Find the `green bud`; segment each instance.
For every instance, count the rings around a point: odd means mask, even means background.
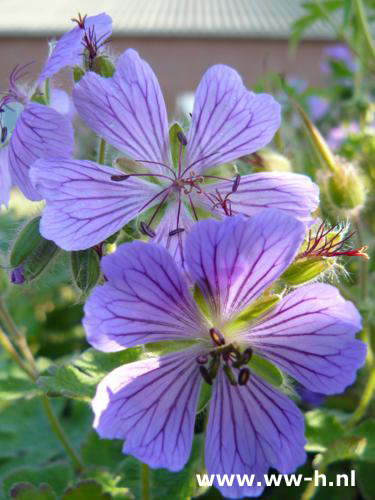
[[[366,198],[366,190],[363,182],[353,165],[340,163],[339,166],[339,170],[328,178],[326,182],[326,189],[329,201],[336,208],[343,211],[348,211],[359,210],[364,205]]]
[[[292,168],[290,160],[286,157],[274,151],[270,150],[264,150],[256,154],[259,158],[259,167],[256,166],[255,171],[284,172],[291,172]]]
[[[280,387],[283,383],[283,375],[281,371],[274,364],[263,358],[253,353],[252,357],[248,364],[251,373],[253,372],[268,382],[272,385],[276,387]]]
[[[106,78],[111,78],[114,74],[116,69],[114,65],[108,56],[104,55],[100,55],[102,56],[95,57],[93,64],[93,71],[102,76]]]
[[[24,262],[24,261],[43,240],[43,238],[39,231],[39,226],[41,217],[39,216],[29,221],[23,228],[19,234],[11,250],[10,257],[10,265],[13,269],[17,267]]]
[[[101,271],[100,270],[100,260],[96,251],[90,248],[90,249],[79,251],[73,251],[70,255],[73,281],[80,290],[85,294],[86,294],[95,286],[99,279]]]
[[[42,238],[38,244],[33,250],[27,257],[22,264],[24,276],[26,281],[31,281],[38,277],[47,267],[58,253],[59,249],[56,244],[52,241]]]
[[[317,278],[323,273],[332,268],[334,264],[334,259],[328,259],[316,257],[312,258],[309,258],[298,260],[291,264],[281,276],[281,279],[291,286],[299,286]]]
[[[79,66],[75,66],[73,69],[73,79],[75,83],[77,83],[82,79],[85,74],[85,71]]]

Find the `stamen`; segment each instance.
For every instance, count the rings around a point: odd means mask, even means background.
[[[147,160],[139,159],[134,159],[134,161],[142,163],[148,163],[157,165],[162,166],[166,168],[172,172],[174,176],[175,180],[177,178],[176,173],[171,167],[165,164],[164,163]]]
[[[206,355],[199,355],[196,359],[197,363],[200,364],[206,364],[208,361],[208,356]]]
[[[220,333],[220,331],[215,328],[211,328],[209,331],[211,337],[214,343],[218,346],[225,345],[225,340],[224,336]]]
[[[223,367],[224,372],[227,377],[228,378],[230,383],[232,386],[236,386],[237,384],[237,382],[233,372],[228,364],[225,364]]]
[[[243,364],[247,364],[250,360],[252,356],[253,352],[254,351],[250,348],[246,348],[244,352],[243,353],[242,358],[242,362]]]
[[[168,236],[173,236],[181,233],[185,231],[185,229],[183,228],[177,228],[173,230],[168,233],[170,235]]]
[[[81,29],[83,29],[85,24],[85,21],[87,17],[87,15],[86,15],[82,17],[80,13],[78,13],[78,18],[71,18],[71,21],[76,22]]]
[[[155,231],[148,225],[144,222],[142,221],[140,224],[140,228],[143,234],[144,234],[150,237],[151,238],[155,237],[156,235]]]
[[[250,372],[249,368],[245,367],[243,368],[241,368],[241,369],[238,376],[238,384],[241,385],[246,385],[250,377]]]
[[[212,385],[212,381],[213,382],[206,367],[204,366],[200,366],[200,373],[202,377],[207,384]]]
[[[220,358],[219,356],[215,356],[211,361],[208,369],[208,373],[211,379],[213,379],[216,377],[218,370],[220,366]]]
[[[232,189],[232,193],[234,193],[236,192],[238,188],[240,183],[241,177],[239,174],[237,174],[233,183]]]
[[[187,139],[185,135],[182,131],[178,131],[177,133],[177,137],[179,141],[182,146],[186,146],[187,144]]]

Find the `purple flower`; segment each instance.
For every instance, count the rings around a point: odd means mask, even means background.
[[[172,167],[166,108],[157,79],[149,65],[133,50],[128,50],[118,59],[117,70],[113,78],[104,78],[93,72],[88,73],[75,87],[73,96],[76,108],[83,120],[100,136],[135,160],[147,166],[158,183],[146,181],[145,173],[130,174],[89,161],[56,158],[37,162],[32,169],[33,183],[46,199],[47,203],[41,222],[41,233],[66,250],[84,249],[100,243],[147,209],[154,208],[154,212],[142,226],[145,234],[152,236],[156,233],[154,241],[167,247],[176,258],[183,262],[182,250],[187,231],[198,217],[198,207],[214,212],[218,216],[240,213],[250,216],[268,206],[283,209],[306,221],[318,203],[318,190],[308,177],[296,174],[263,173],[228,179],[211,179],[207,171],[209,167],[228,162],[255,151],[269,143],[280,124],[280,107],[270,95],[249,93],[236,71],[224,65],[213,66],[204,75],[197,89],[191,127],[187,135],[179,134],[180,157],[178,168]],[[159,209],[166,205],[164,213]],[[160,224],[155,227],[160,216]]]
[[[115,253],[102,259],[102,269],[108,281],[95,289],[85,306],[84,325],[90,345],[106,353],[145,343],[181,341],[181,350],[159,357],[148,358],[119,367],[107,375],[99,384],[93,403],[95,417],[94,426],[101,437],[125,440],[123,451],[154,467],[164,467],[174,471],[182,468],[190,455],[197,404],[202,384],[212,384],[205,454],[206,466],[209,474],[255,474],[259,481],[271,466],[283,473],[290,473],[305,461],[303,415],[294,403],[281,392],[253,372],[250,357],[255,354],[264,357],[310,390],[330,394],[342,391],[354,381],[356,371],[365,361],[366,345],[354,337],[361,327],[360,316],[353,304],[343,299],[335,287],[324,284],[311,284],[297,289],[284,296],[274,308],[254,321],[240,320],[240,316],[279,277],[292,261],[304,237],[304,224],[282,211],[269,208],[249,218],[241,216],[229,217],[222,221],[206,220],[195,224],[186,241],[186,262],[195,285],[203,295],[209,312],[205,316],[196,304],[185,280],[169,253],[160,245],[138,242],[121,245]],[[253,487],[220,487],[222,494],[231,498],[260,494],[263,489],[254,483]]]
[[[329,100],[321,96],[316,96],[312,95],[307,98],[307,102],[309,113],[309,115],[313,121],[318,121],[328,112],[329,108]]]
[[[104,13],[89,17],[84,16],[74,20],[77,24],[73,29],[63,35],[57,43],[40,74],[39,83],[41,83],[55,74],[63,68],[69,66],[79,65],[81,63],[83,54],[85,48],[96,52],[110,36],[112,32],[112,21],[111,17]]]
[[[10,75],[9,87],[0,101],[0,118],[6,107],[10,107],[14,103],[23,105],[23,109],[18,118],[9,140],[6,136],[2,142],[0,165],[3,178],[0,187],[0,202],[7,204],[9,200],[10,186],[14,185],[18,186],[26,197],[32,200],[40,200],[42,195],[32,186],[29,176],[29,170],[34,161],[38,159],[58,156],[63,157],[71,157],[73,150],[73,128],[68,118],[60,114],[50,107],[31,101],[31,97],[19,87],[18,80],[24,76],[26,65],[16,67]]]
[[[356,70],[356,62],[350,49],[345,45],[341,44],[337,44],[325,48],[323,53],[325,58],[321,65],[321,69],[322,73],[326,74],[330,74],[332,72],[329,63],[330,60],[340,62],[346,65],[349,70],[354,71]]]

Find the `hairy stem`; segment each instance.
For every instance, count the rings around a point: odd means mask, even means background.
[[[365,413],[370,402],[375,389],[375,367],[373,361],[370,365],[370,374],[365,387],[363,391],[362,396],[356,409],[347,423],[347,427],[348,429],[352,428],[355,424],[359,422]]]
[[[8,354],[19,367],[20,367],[34,382],[39,374],[32,369],[26,364],[18,353],[9,339],[5,333],[0,328],[0,343]]]
[[[319,487],[315,483],[315,481],[311,481],[301,496],[301,500],[310,500],[314,497],[317,492]],[[319,470],[319,474],[324,474],[325,472],[325,467],[321,467]]]
[[[359,24],[360,30],[363,34],[366,45],[372,57],[373,61],[375,61],[375,47],[374,43],[369,27],[364,7],[362,0],[354,0],[353,3],[354,3],[357,15],[357,19]]]

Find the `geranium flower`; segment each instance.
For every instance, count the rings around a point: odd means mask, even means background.
[[[199,215],[198,208],[202,207],[220,216],[242,213],[249,216],[266,207],[280,208],[305,220],[318,205],[318,190],[308,177],[296,174],[261,173],[228,179],[212,178],[208,175],[207,168],[228,162],[258,150],[270,142],[280,123],[280,107],[270,95],[249,93],[235,70],[223,65],[215,65],[205,73],[197,89],[190,130],[187,134],[179,132],[179,162],[174,169],[169,144],[169,135],[166,108],[158,82],[151,68],[135,51],[130,49],[119,58],[114,78],[104,78],[90,71],[75,87],[73,94],[75,105],[82,119],[101,137],[133,159],[149,168],[149,173],[128,173],[89,161],[57,158],[38,162],[33,167],[33,183],[48,201],[41,220],[41,233],[66,250],[84,249],[100,243],[149,208],[156,208],[148,221],[142,224],[143,232],[168,248],[173,255],[181,261],[185,234]],[[154,182],[147,181],[152,174]],[[157,227],[157,218],[163,214]]]
[[[46,62],[39,77],[39,83],[43,82],[65,67],[70,66],[80,65],[85,49],[87,50],[89,59],[96,57],[98,51],[107,39],[111,36],[112,30],[112,21],[111,17],[104,13],[88,17],[79,15],[77,19],[71,19],[76,23],[75,27],[60,38]]]
[[[181,469],[188,460],[191,448],[197,404],[202,384],[213,384],[206,435],[205,462],[209,474],[255,474],[254,486],[220,486],[221,494],[231,498],[260,494],[263,488],[256,484],[272,466],[282,473],[291,473],[305,461],[303,414],[288,397],[253,372],[251,357],[256,354],[279,366],[284,372],[310,390],[326,394],[341,392],[354,381],[356,371],[365,361],[366,345],[354,337],[361,327],[360,316],[354,305],[341,297],[337,289],[327,284],[312,284],[300,287],[284,296],[273,309],[252,321],[241,320],[251,304],[278,279],[294,258],[304,237],[304,224],[282,211],[268,208],[248,219],[242,216],[229,217],[222,221],[206,220],[195,224],[186,240],[186,263],[193,281],[204,297],[208,311],[205,316],[194,300],[183,275],[168,252],[158,244],[137,242],[124,244],[113,254],[102,258],[102,269],[108,281],[95,289],[85,306],[84,325],[90,345],[106,353],[141,344],[181,342],[181,350],[158,357],[148,358],[116,368],[100,382],[93,402],[94,426],[101,437],[125,440],[123,451],[154,467],[164,467],[174,471]]]
[[[2,135],[1,139],[0,160],[1,183],[0,188],[0,204],[8,205],[11,185],[16,185],[29,200],[40,200],[41,196],[31,183],[29,176],[29,170],[34,161],[38,159],[58,156],[63,157],[70,157],[73,152],[73,128],[69,118],[61,114],[50,106],[31,101],[36,88],[26,91],[19,84],[19,80],[26,75],[27,64],[23,66],[16,66],[9,77],[9,86],[0,101],[0,120]],[[6,108],[12,108],[12,106],[20,106],[22,110],[17,120],[14,128],[11,132],[3,122],[3,114]]]

